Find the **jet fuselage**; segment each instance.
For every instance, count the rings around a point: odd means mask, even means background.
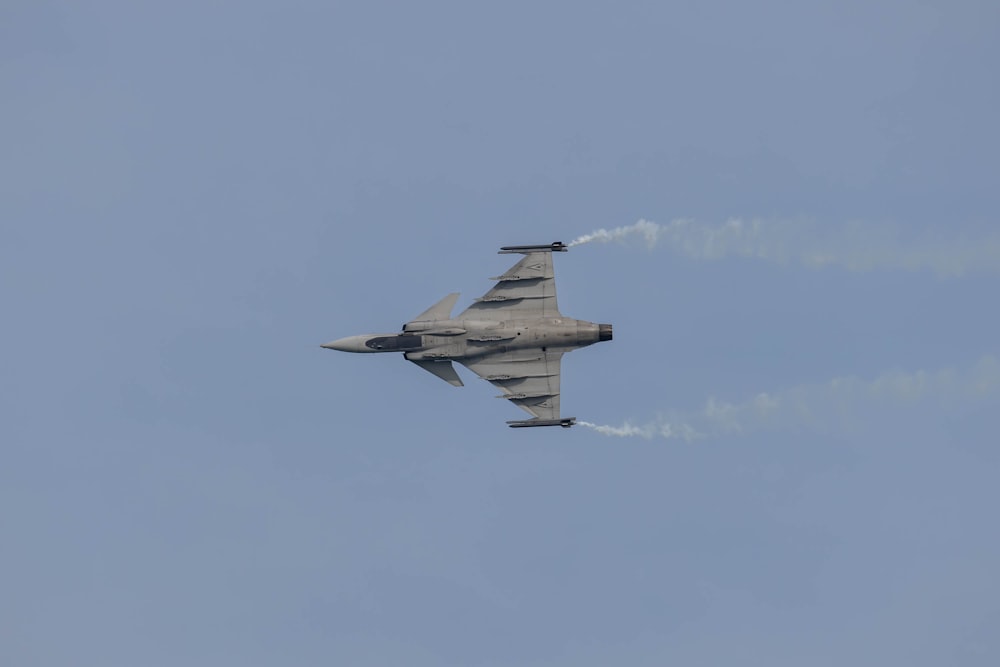
[[[408,360],[459,360],[524,348],[559,348],[568,351],[612,339],[612,326],[562,317],[501,321],[475,320],[460,320],[412,321],[403,326],[403,333],[367,334],[347,337],[324,344],[324,348],[357,353],[403,352]]]

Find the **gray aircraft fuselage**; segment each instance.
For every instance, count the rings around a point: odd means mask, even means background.
[[[512,320],[507,321],[447,320],[408,322],[403,328],[403,333],[367,334],[347,337],[324,344],[324,348],[342,351],[364,353],[387,352],[404,352],[407,360],[464,360],[523,348],[557,348],[566,352],[613,338],[610,324],[599,324],[563,317],[555,318]]]

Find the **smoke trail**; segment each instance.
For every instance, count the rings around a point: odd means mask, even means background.
[[[641,236],[649,249],[661,244],[676,253],[700,260],[717,260],[732,256],[758,259],[780,263],[797,263],[814,268],[838,266],[855,271],[879,269],[910,270],[928,269],[945,276],[954,276],[973,271],[1000,271],[1000,234],[988,233],[977,238],[963,236],[944,238],[932,232],[901,228],[892,225],[855,223],[822,225],[809,222],[732,219],[715,225],[679,218],[663,225],[643,219],[631,225],[598,230],[575,239],[568,245],[573,246],[596,242],[607,243],[635,236]]]
[[[636,426],[627,422],[619,427],[604,425],[598,425],[587,421],[577,420],[577,424],[591,428],[604,435],[619,437],[631,437],[636,436],[650,439],[655,436],[666,438],[679,438],[690,441],[706,436],[697,432],[689,425],[684,423],[678,424],[671,424],[661,418],[658,421],[641,426]]]
[[[857,415],[864,409],[887,410],[894,406],[916,405],[932,401],[945,405],[957,403],[967,404],[1000,394],[1000,360],[990,354],[964,370],[949,368],[933,372],[919,371],[910,373],[889,372],[867,381],[850,377],[836,378],[824,384],[805,385],[774,393],[761,393],[741,403],[728,403],[710,397],[701,411],[691,413],[669,412],[639,426],[627,421],[621,426],[600,425],[584,421],[576,422],[606,436],[678,439],[690,442],[695,440],[772,428],[823,427]]]

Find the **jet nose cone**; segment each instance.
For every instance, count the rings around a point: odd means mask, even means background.
[[[322,348],[348,352],[360,352],[367,351],[364,344],[365,336],[352,336],[335,340],[321,345]]]

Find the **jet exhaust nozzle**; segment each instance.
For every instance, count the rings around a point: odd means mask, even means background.
[[[611,324],[599,324],[599,341],[609,341],[613,339],[613,332]]]

